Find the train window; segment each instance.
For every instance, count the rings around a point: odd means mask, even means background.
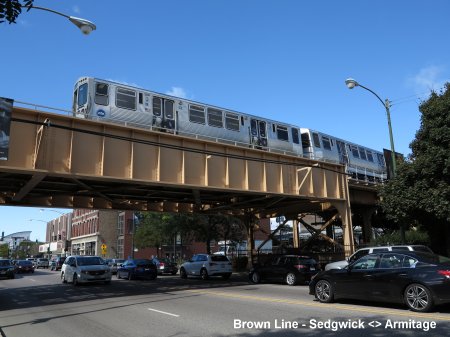
[[[164,103],[164,113],[166,118],[169,119],[173,119],[174,117],[174,102],[171,100],[165,100]]]
[[[239,131],[239,116],[235,114],[225,112],[225,128],[233,131]]]
[[[161,116],[162,114],[162,98],[158,97],[153,97],[153,115],[156,116]]]
[[[208,119],[208,123],[210,126],[222,128],[223,126],[223,115],[221,110],[210,108],[207,109]]]
[[[139,104],[143,104],[143,93],[139,93],[138,100]]]
[[[242,115],[240,119],[241,121],[241,125],[244,126],[244,118]]]
[[[296,144],[300,144],[299,133],[298,129],[294,128],[291,129],[293,142]]]
[[[262,121],[260,121],[259,124],[259,133],[260,137],[264,138],[268,137],[266,135],[266,122]]]
[[[359,150],[361,159],[366,160],[367,160],[367,158],[366,153],[364,148],[359,147]]]
[[[116,93],[116,106],[118,107],[132,110],[136,110],[136,91],[118,87]]]
[[[87,103],[88,92],[87,91],[87,83],[85,83],[81,85],[78,90],[78,106],[81,106]]]
[[[287,127],[277,125],[277,138],[280,140],[285,141],[289,141],[288,132],[288,131]]]
[[[359,152],[357,147],[352,145],[349,145],[350,149],[352,153],[353,157],[358,158],[359,158]]]
[[[385,163],[384,156],[382,154],[378,153],[377,154],[378,160],[381,166],[384,167],[385,167]]]
[[[108,105],[108,84],[102,83],[96,83],[95,98],[94,100],[96,104],[103,105]]]
[[[322,141],[324,149],[329,150],[331,150],[331,147],[330,138],[323,136],[322,137]]]
[[[305,148],[311,147],[311,145],[310,138],[308,133],[302,133],[301,136],[302,143],[302,147]]]
[[[251,119],[251,132],[252,136],[257,136],[257,121],[253,119]]]
[[[315,147],[319,148],[321,147],[320,142],[319,135],[316,133],[311,134],[313,135],[313,139],[314,145]]]
[[[190,105],[189,108],[189,120],[192,122],[196,123],[205,124],[205,112],[204,107],[199,106],[195,105]]]
[[[374,162],[373,155],[371,151],[366,151],[367,155],[367,157],[368,161],[373,162]]]

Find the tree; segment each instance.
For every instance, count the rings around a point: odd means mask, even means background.
[[[28,12],[32,7],[34,0],[0,0],[0,23],[5,22],[4,18],[10,23],[16,23],[16,19],[21,13],[23,7],[26,7]]]
[[[448,82],[440,93],[432,92],[428,100],[421,103],[419,109],[422,114],[420,128],[410,146],[412,151],[408,161],[399,165],[396,177],[383,186],[380,191],[381,205],[387,216],[398,224],[407,224],[420,223],[429,234],[432,247],[435,251],[443,254],[450,255],[450,86]]]

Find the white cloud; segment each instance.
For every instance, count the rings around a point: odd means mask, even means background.
[[[78,6],[77,7],[76,5],[72,7],[73,12],[77,14],[80,14],[80,10]]]
[[[181,98],[187,98],[187,94],[185,90],[183,88],[177,87],[172,87],[171,90],[167,91],[166,94],[169,95]]]
[[[420,93],[434,91],[439,91],[444,85],[448,80],[445,79],[444,76],[445,67],[441,66],[432,65],[420,69],[416,75],[412,76],[408,79],[408,83],[412,86],[417,93]]]

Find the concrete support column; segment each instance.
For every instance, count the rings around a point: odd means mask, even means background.
[[[293,246],[294,248],[298,248],[300,247],[299,230],[299,223],[297,220],[293,220]]]

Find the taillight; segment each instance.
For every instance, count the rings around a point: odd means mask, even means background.
[[[299,270],[301,269],[305,269],[308,267],[305,265],[294,265],[295,268]]]
[[[441,275],[445,276],[446,278],[450,278],[450,270],[438,270],[437,272]]]
[[[160,262],[160,267],[164,267],[166,265],[162,262]]]

